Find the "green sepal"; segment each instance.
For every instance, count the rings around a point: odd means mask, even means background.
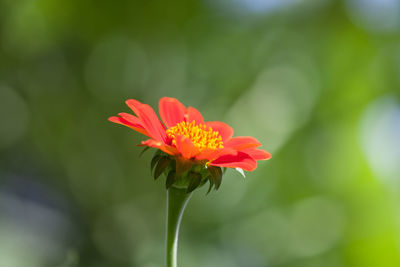
[[[151,169],[151,173],[152,173],[155,166],[161,158],[161,157],[160,155],[156,155],[152,158],[151,163],[151,167],[150,165]]]
[[[140,158],[145,152],[151,148],[151,147],[146,146],[141,152],[139,155]]]
[[[208,179],[209,181],[209,176],[208,174],[205,178],[200,172],[201,178],[202,176],[201,182],[199,186],[200,187],[202,187],[206,182],[207,184]]]
[[[210,180],[208,180],[210,184],[209,187],[208,191],[207,191],[206,195],[208,195],[212,189],[214,184],[211,178],[208,179]]]
[[[188,175],[190,181],[186,191],[186,193],[189,193],[196,189],[200,184],[202,180],[202,176],[198,173],[192,172],[191,171]]]
[[[193,165],[193,162],[189,160],[181,158],[182,157],[177,157],[176,160],[176,167],[175,165],[176,172],[176,176],[181,176],[187,171],[191,169]]]
[[[208,168],[207,168],[210,174],[210,181],[212,181],[215,186],[215,189],[218,190],[221,184],[222,180],[222,173],[223,175],[221,168],[219,167],[212,166],[208,166]]]
[[[157,166],[155,168],[154,175],[154,179],[157,179],[164,171],[168,166],[170,164],[171,160],[169,157],[161,157],[158,161]]]
[[[168,174],[168,175],[166,179],[166,185],[165,183],[166,189],[169,189],[175,181],[176,175],[175,176],[175,171],[170,171]]]

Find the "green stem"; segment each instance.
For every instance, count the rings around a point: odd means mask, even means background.
[[[166,238],[166,267],[177,267],[177,253],[178,239],[179,229],[183,213],[186,206],[192,194],[192,193],[187,194],[185,190],[172,187],[167,190],[167,215]]]

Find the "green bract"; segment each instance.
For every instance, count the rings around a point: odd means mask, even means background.
[[[207,166],[207,162],[201,162],[201,165],[197,160],[196,162],[177,157],[173,157],[157,149],[151,161],[151,169],[154,179],[158,179],[163,173],[166,177],[165,185],[167,189],[173,187],[181,189],[185,189],[187,193],[189,193],[209,182],[209,188],[207,194],[214,188],[216,191],[221,186],[223,171],[221,167],[211,166]]]

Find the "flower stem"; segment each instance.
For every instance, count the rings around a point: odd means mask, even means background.
[[[183,213],[186,206],[192,194],[193,193],[186,193],[187,190],[170,187],[167,191],[167,198],[166,237],[166,267],[177,267],[177,250],[179,229]]]

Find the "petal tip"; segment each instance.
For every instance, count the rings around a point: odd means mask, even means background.
[[[107,119],[107,120],[115,123],[116,122],[119,120],[119,117],[115,116],[112,116]]]

